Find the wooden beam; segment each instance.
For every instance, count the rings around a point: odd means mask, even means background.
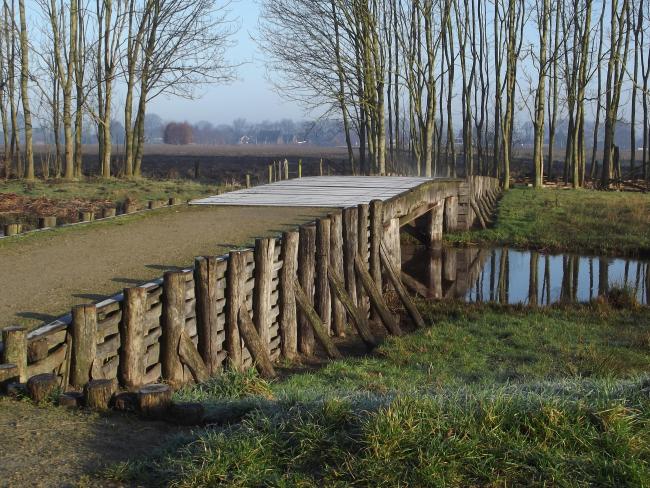
[[[399,218],[400,223],[400,227],[401,227],[407,224],[424,215],[442,203],[440,202],[436,202],[434,203],[430,203],[419,206],[408,214],[403,216]]]
[[[335,344],[333,342],[320,318],[311,304],[305,292],[302,288],[298,280],[295,280],[295,294],[297,303],[307,319],[312,328],[316,338],[317,338],[328,356],[333,359],[341,359],[342,356]]]
[[[266,378],[275,378],[276,374],[272,364],[268,350],[268,345],[264,343],[258,333],[245,304],[242,304],[239,310],[239,329],[244,342],[250,353],[256,367],[262,376]]]

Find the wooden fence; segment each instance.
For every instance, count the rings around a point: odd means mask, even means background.
[[[254,248],[231,251],[228,255],[196,257],[193,268],[167,272],[161,279],[124,290],[122,294],[98,303],[73,307],[70,314],[29,333],[18,326],[3,330],[2,359],[0,367],[0,385],[26,381],[38,375],[54,375],[60,388],[80,390],[92,382],[107,380],[129,391],[162,380],[174,387],[204,380],[228,367],[240,370],[255,365],[265,374],[272,374],[272,363],[283,357],[290,359],[299,353],[310,355],[319,347],[330,357],[337,357],[337,350],[328,338],[357,332],[369,347],[377,343],[366,323],[370,314],[385,326],[389,333],[400,334],[399,326],[381,298],[381,291],[388,283],[397,290],[416,323],[422,323],[399,283],[400,254],[399,227],[410,218],[424,222],[432,239],[440,239],[444,227],[467,228],[477,216],[472,213],[470,201],[494,200],[498,189],[498,181],[478,176],[471,181],[432,182],[385,202],[379,201],[344,209],[276,237],[256,239]]]

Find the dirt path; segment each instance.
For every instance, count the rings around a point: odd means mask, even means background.
[[[120,218],[109,221],[58,229],[34,234],[22,238],[0,240],[0,327],[19,324],[36,327],[69,311],[72,305],[94,301],[119,292],[122,288],[161,276],[165,270],[190,265],[195,256],[221,254],[235,247],[251,243],[255,237],[277,234],[288,227],[311,220],[326,211],[315,209],[293,208],[227,207],[181,207],[154,211]]]

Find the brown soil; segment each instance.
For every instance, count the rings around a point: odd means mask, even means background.
[[[57,229],[27,235],[21,238],[4,240],[0,246],[0,328],[19,323],[33,328],[68,312],[73,305],[95,301],[118,292],[122,289],[161,276],[165,270],[191,265],[195,256],[222,254],[235,247],[252,243],[255,237],[277,234],[288,227],[311,220],[326,211],[315,209],[296,208],[224,207],[180,207],[160,210],[122,217],[109,221]]]
[[[92,476],[106,466],[131,459],[145,458],[162,445],[172,436],[184,432],[180,428],[161,422],[142,421],[136,415],[111,413],[106,415],[49,406],[38,406],[26,401],[18,401],[0,397],[0,435],[2,439],[2,460],[0,464],[0,487],[13,487],[103,486]]]

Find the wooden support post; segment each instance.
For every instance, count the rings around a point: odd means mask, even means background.
[[[271,313],[272,278],[275,249],[275,238],[258,238],[255,243],[254,257],[255,263],[253,297],[253,311],[254,321],[259,336],[266,348],[268,349],[270,344],[270,328],[272,324]]]
[[[21,383],[27,382],[27,332],[26,328],[15,326],[2,329],[2,336],[4,348],[2,352],[2,363],[12,364],[16,366],[17,370],[17,375]]]
[[[217,279],[218,261],[216,257],[199,257],[195,259],[194,275],[198,345],[198,350],[210,374],[214,374],[221,370],[221,363],[219,359],[219,348],[220,344],[217,305]]]
[[[357,219],[357,207],[344,208],[343,215],[344,273],[346,288],[348,294],[356,305],[358,302],[356,279],[354,269],[354,261],[358,248],[358,243],[357,234],[358,230]]]
[[[114,207],[107,207],[102,209],[102,218],[111,218],[116,216],[116,208]]]
[[[229,255],[228,265],[226,275],[226,298],[225,345],[228,355],[228,360],[230,367],[237,371],[241,371],[243,367],[242,358],[242,347],[238,324],[238,318],[239,308],[246,300],[244,288],[244,275],[246,266],[244,253],[240,251],[232,251]]]
[[[315,308],[318,314],[321,318],[328,333],[331,333],[331,298],[327,274],[330,258],[331,222],[328,218],[321,219],[317,222],[316,239],[315,289]]]
[[[401,336],[402,332],[398,323],[395,319],[385,302],[380,291],[376,286],[368,272],[358,256],[354,260],[355,270],[361,283],[366,290],[370,298],[372,305],[376,310],[382,321],[389,332],[394,335]]]
[[[38,228],[41,229],[51,228],[56,227],[57,221],[57,217],[55,216],[44,216],[38,218]]]
[[[373,335],[369,326],[367,318],[352,301],[346,291],[342,279],[331,267],[328,271],[328,277],[331,288],[342,305],[347,311],[361,338],[368,348],[376,348],[377,342]]]
[[[284,179],[287,180],[289,179],[289,164],[287,159],[285,159],[284,162]]]
[[[250,352],[251,356],[256,367],[262,376],[266,378],[274,378],[276,374],[271,361],[269,353],[268,346],[259,335],[247,309],[246,305],[242,304],[239,311],[239,319],[238,323],[240,332],[246,346]]]
[[[251,188],[251,178],[249,173],[247,173],[246,176],[246,189]]]
[[[111,399],[117,388],[115,379],[100,379],[98,380],[93,380],[86,384],[84,388],[85,403],[87,407],[96,410],[107,410]]]
[[[298,178],[302,178],[302,159],[299,159],[298,162]]]
[[[80,388],[84,386],[92,377],[92,367],[95,360],[97,337],[96,339],[97,323],[97,314],[95,305],[79,305],[72,308],[72,325],[70,330],[72,337],[72,351],[71,374],[70,381],[73,386]]]
[[[324,159],[320,158],[319,171],[319,176],[323,176],[323,160]]]
[[[426,228],[425,227],[425,232],[427,239],[427,246],[431,248],[439,248],[441,245],[443,233],[444,202],[440,202],[435,206],[424,216]]]
[[[93,211],[81,211],[79,215],[79,220],[82,222],[90,222],[95,220],[95,215]]]
[[[280,328],[282,352],[285,358],[290,359],[294,358],[298,349],[297,343],[298,337],[295,297],[293,287],[293,283],[297,276],[297,268],[299,233],[295,231],[288,231],[283,234],[281,247],[281,256],[283,263],[279,277],[280,309]]]
[[[357,255],[367,270],[369,267],[369,248],[368,250],[369,240],[368,228],[369,224],[369,204],[359,204],[357,208]],[[357,301],[359,308],[363,310],[368,316],[370,311],[370,305],[368,297],[362,286],[357,286]]]
[[[370,204],[370,247],[369,266],[371,275],[379,288],[382,289],[382,279],[380,253],[380,248],[383,237],[383,200],[373,200]]]
[[[146,289],[139,287],[124,289],[124,295],[122,317],[120,324],[120,338],[121,342],[120,351],[119,376],[122,384],[128,388],[134,388],[142,385],[145,372],[145,364],[144,360],[146,351],[144,343],[147,293]]]
[[[138,408],[143,416],[154,419],[162,419],[164,418],[171,403],[172,395],[172,390],[168,385],[162,384],[151,384],[139,389],[137,393],[138,399]]]
[[[456,258],[457,254],[457,249],[444,247],[443,250],[443,277],[446,281],[451,282],[455,282],[457,275],[457,262]]]
[[[333,342],[320,318],[311,304],[310,300],[298,281],[296,279],[295,286],[295,294],[297,303],[302,312],[305,316],[314,333],[328,356],[333,359],[339,359],[343,357],[336,346]]]
[[[458,226],[458,197],[454,196],[450,196],[445,199],[444,214],[444,232],[453,232],[457,230]]]
[[[181,334],[185,325],[185,273],[178,271],[169,271],[164,274],[162,298],[162,315],[161,319],[162,329],[160,358],[163,378],[175,388],[180,387],[184,382],[184,369],[178,351]]]
[[[315,250],[316,228],[313,224],[300,226],[300,238],[298,256],[298,279],[308,298],[310,304],[313,304],[314,296]],[[304,312],[299,315],[299,334],[298,339],[299,351],[304,354],[309,355],[313,354],[314,340],[313,331],[310,325],[308,317]]]
[[[268,168],[268,180],[269,184],[273,182],[273,164],[271,163]]]
[[[470,201],[470,205],[481,225],[482,229],[486,229],[487,228],[486,223],[481,214],[480,210],[477,205],[473,198],[471,198]],[[470,224],[471,226],[471,221]]]
[[[188,367],[196,383],[206,382],[210,376],[208,369],[205,364],[187,331],[183,329],[179,340],[178,353],[180,359],[183,364]]]
[[[401,269],[401,252],[400,231],[399,218],[393,218],[388,223],[387,227],[384,228],[384,236],[383,240],[393,265],[397,269]]]
[[[416,327],[422,328],[426,325],[419,312],[408,295],[408,294],[400,279],[400,274],[397,269],[395,269],[383,244],[381,247],[381,261],[383,266],[390,281]]]
[[[344,276],[343,251],[343,241],[342,212],[336,212],[329,215],[330,223],[330,263],[329,268],[334,270],[337,276]],[[341,337],[345,336],[346,330],[346,318],[344,306],[333,290],[331,291],[332,311],[332,333],[336,336]]]

